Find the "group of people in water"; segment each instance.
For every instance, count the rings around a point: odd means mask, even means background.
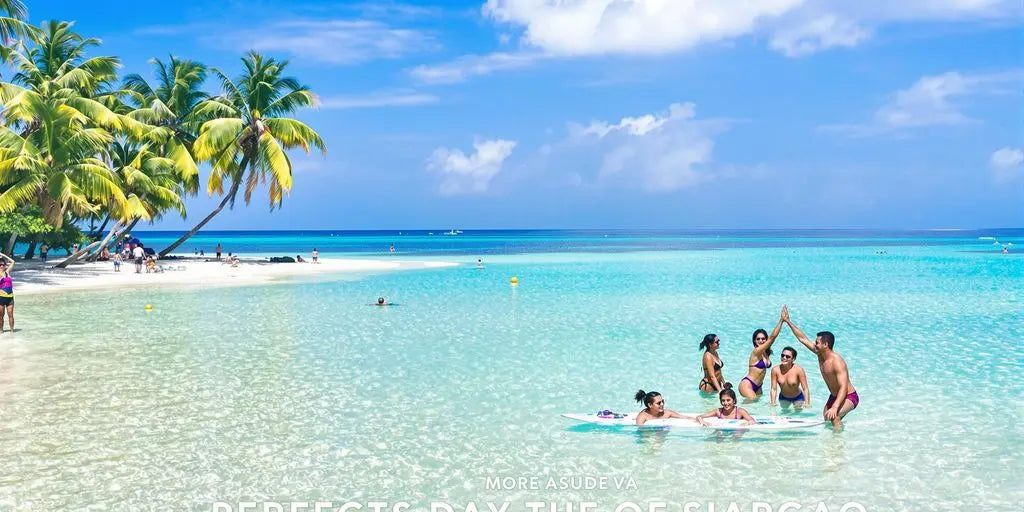
[[[795,363],[798,351],[789,345],[782,350],[779,364],[773,368],[771,358],[773,345],[780,333],[783,325],[787,325],[800,343],[817,356],[822,377],[831,394],[823,410],[823,416],[837,428],[841,427],[842,419],[859,404],[859,397],[850,380],[845,360],[834,350],[835,335],[828,331],[818,332],[813,342],[791,321],[787,307],[783,306],[778,322],[770,334],[765,329],[757,329],[752,336],[752,349],[748,359],[747,375],[742,378],[738,387],[740,395],[749,400],[756,400],[762,396],[765,378],[770,375],[770,403],[803,407],[811,407],[809,386],[805,370]],[[701,340],[703,376],[697,387],[702,393],[717,393],[722,407],[695,417],[681,415],[665,407],[662,395],[656,392],[637,391],[634,398],[645,406],[636,418],[636,424],[641,425],[652,419],[687,418],[706,424],[705,419],[712,417],[744,420],[753,423],[753,419],[747,411],[737,406],[737,396],[731,383],[724,379],[722,371],[724,364],[718,353],[721,341],[716,334],[708,334]]]

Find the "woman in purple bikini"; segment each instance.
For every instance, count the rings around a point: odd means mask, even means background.
[[[770,358],[772,353],[771,347],[781,331],[782,322],[781,318],[770,335],[763,329],[757,329],[752,336],[753,349],[749,357],[748,366],[748,374],[740,382],[739,387],[740,395],[747,399],[755,399],[761,396],[764,379],[772,365]]]

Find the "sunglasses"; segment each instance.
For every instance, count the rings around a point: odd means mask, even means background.
[[[664,404],[664,400],[660,401],[653,402],[654,404],[655,405],[662,405]]]
[[[787,358],[793,358],[793,356],[786,354],[782,354],[780,357],[784,359]]]

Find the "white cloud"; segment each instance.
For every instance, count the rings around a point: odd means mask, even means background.
[[[564,170],[573,175],[576,182],[631,187],[654,193],[661,193],[679,190],[713,179],[713,175],[707,167],[711,163],[714,143],[711,137],[729,124],[722,120],[696,121],[695,105],[691,103],[669,105],[668,112],[625,117],[616,122],[594,121],[587,125],[569,124],[570,136],[561,144],[549,150],[549,158],[556,160],[551,167]]]
[[[436,49],[439,45],[431,35],[418,30],[391,27],[379,21],[334,19],[330,20],[298,20],[280,21],[257,27],[233,30],[203,38],[216,44],[231,46],[241,50],[255,49],[259,51],[282,52],[301,58],[332,64],[354,64],[376,59],[393,59]]]
[[[443,176],[438,191],[443,195],[452,195],[482,193],[487,191],[493,178],[501,171],[502,164],[511,154],[518,142],[502,139],[476,141],[474,145],[475,153],[468,155],[458,149],[451,149],[444,147],[437,148],[428,160],[427,170],[438,172]]]
[[[506,70],[527,67],[535,61],[544,57],[538,54],[497,52],[486,55],[465,55],[447,63],[436,65],[421,65],[410,70],[410,74],[419,82],[429,84],[447,84],[463,82],[470,77],[485,75],[501,70]]]
[[[975,121],[961,111],[960,101],[972,96],[1005,94],[1016,90],[1024,84],[1024,69],[997,72],[966,74],[956,71],[921,78],[909,87],[894,93],[889,101],[874,112],[872,122],[864,124],[831,125],[821,127],[826,130],[837,131],[856,136],[880,135],[925,126],[959,125]]]
[[[1017,148],[1004,147],[992,153],[990,157],[990,164],[994,171],[996,179],[1000,181],[1009,181],[1017,177],[1024,176],[1024,150]]]
[[[936,21],[969,21],[983,19],[1007,19],[1018,14],[1019,2],[1011,0],[859,0],[688,0],[488,0],[482,7],[483,14],[520,30],[523,45],[559,55],[588,55],[614,53],[633,54],[659,54],[686,50],[700,44],[732,39],[749,35],[771,34],[772,47],[794,57],[837,46],[853,46],[866,39],[875,26],[895,22]]]
[[[837,46],[848,47],[856,46],[870,35],[869,31],[850,20],[842,20],[832,14],[828,14],[809,21],[803,24],[781,29],[774,35],[771,41],[771,47],[790,57],[799,57]]]
[[[390,107],[413,106],[436,104],[439,100],[438,96],[407,90],[397,90],[393,91],[380,91],[359,95],[331,96],[321,98],[321,109],[344,109]]]

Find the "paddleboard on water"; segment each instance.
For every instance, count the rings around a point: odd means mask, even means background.
[[[723,430],[783,430],[812,427],[822,425],[825,420],[806,418],[754,416],[756,423],[747,425],[744,420],[730,419],[704,418],[709,426],[702,425],[695,420],[687,418],[653,419],[644,423],[643,427],[704,428]],[[566,413],[561,416],[574,420],[591,424],[613,426],[634,426],[637,413],[619,414],[610,415],[593,413],[589,414],[577,413]],[[701,413],[679,413],[685,416],[695,417]]]

